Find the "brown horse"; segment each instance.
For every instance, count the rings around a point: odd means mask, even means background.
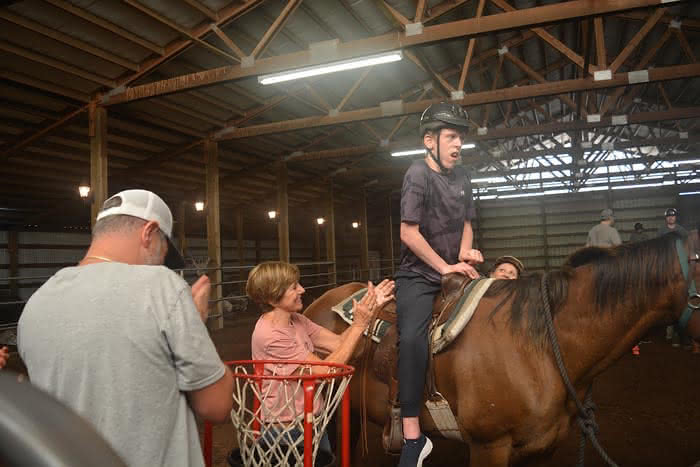
[[[540,274],[516,280],[495,282],[478,306],[470,323],[451,345],[435,357],[436,387],[448,400],[458,422],[463,438],[470,448],[470,466],[503,466],[538,460],[551,453],[568,432],[576,415],[575,403],[568,396],[554,360],[551,344],[547,336],[540,283]],[[676,322],[687,304],[688,286],[683,274],[673,235],[634,244],[622,245],[611,249],[585,248],[573,254],[561,270],[548,275],[549,301],[565,366],[581,401],[595,377],[632,348],[653,325]],[[347,325],[329,309],[364,285],[353,283],[330,290],[312,304],[304,313],[318,323],[336,332],[342,331]],[[387,418],[388,385],[376,377],[378,361],[374,361],[368,375],[368,417],[382,426]],[[361,378],[355,377],[352,384],[352,406],[358,409],[361,399]],[[694,313],[688,328],[694,338],[700,337],[700,313]],[[437,435],[425,409],[421,416],[421,424],[425,431]]]

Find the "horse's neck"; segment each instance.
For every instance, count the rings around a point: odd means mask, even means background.
[[[614,310],[600,311],[594,308],[594,285],[592,276],[583,272],[578,274],[570,283],[568,297],[563,307],[555,317],[555,326],[565,364],[571,380],[580,388],[585,387],[597,376],[632,348],[654,324],[662,320],[665,315],[664,309],[669,299],[668,294],[659,293],[658,298],[645,309],[638,310],[624,301]],[[642,293],[653,294],[655,291],[620,291],[624,296],[628,293]]]

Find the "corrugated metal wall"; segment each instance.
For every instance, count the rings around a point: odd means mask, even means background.
[[[700,216],[698,209],[700,196],[678,196],[677,191],[665,189],[633,189],[581,193],[562,196],[545,196],[525,199],[487,200],[478,202],[477,243],[484,254],[488,268],[500,255],[512,255],[522,259],[528,270],[533,271],[557,268],[575,250],[585,245],[588,231],[599,222],[600,211],[607,207],[612,208],[615,214],[617,228],[624,242],[629,240],[635,222],[641,222],[650,236],[656,235],[656,230],[664,224],[664,210],[670,207],[678,207],[681,212],[679,222],[689,230],[696,227]]]

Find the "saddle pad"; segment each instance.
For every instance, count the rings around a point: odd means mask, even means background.
[[[465,289],[462,296],[455,305],[448,320],[434,329],[432,333],[432,351],[435,355],[446,347],[459,335],[470,320],[479,302],[495,279],[485,278],[480,278],[472,281]]]
[[[347,324],[352,324],[354,319],[353,312],[353,299],[360,301],[367,291],[367,288],[363,288],[342,301],[338,304],[332,307],[332,310],[342,318]],[[370,331],[370,338],[378,344],[391,326],[390,322],[378,319],[376,319]],[[368,331],[365,331],[364,335],[368,335]]]

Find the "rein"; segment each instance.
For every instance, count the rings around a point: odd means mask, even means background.
[[[578,412],[576,420],[581,430],[582,435],[579,444],[579,454],[577,466],[583,467],[586,440],[590,439],[592,444],[606,464],[613,467],[617,467],[617,465],[608,455],[599,443],[596,437],[599,429],[594,416],[595,405],[592,400],[592,383],[587,389],[584,404],[581,403],[570,380],[562,358],[561,351],[554,327],[549,301],[549,296],[547,282],[547,273],[543,273],[541,281],[541,290],[548,336],[550,340],[557,365],[570,398],[574,401]]]
[[[688,263],[689,265],[689,258],[681,239],[676,239],[675,245],[684,278],[688,284],[688,300],[687,305],[680,317],[677,324],[678,328],[683,332],[685,332],[691,317],[694,312],[700,309],[700,303],[696,304],[692,303],[692,301],[700,301],[700,295],[697,291],[694,279],[690,277]]]

